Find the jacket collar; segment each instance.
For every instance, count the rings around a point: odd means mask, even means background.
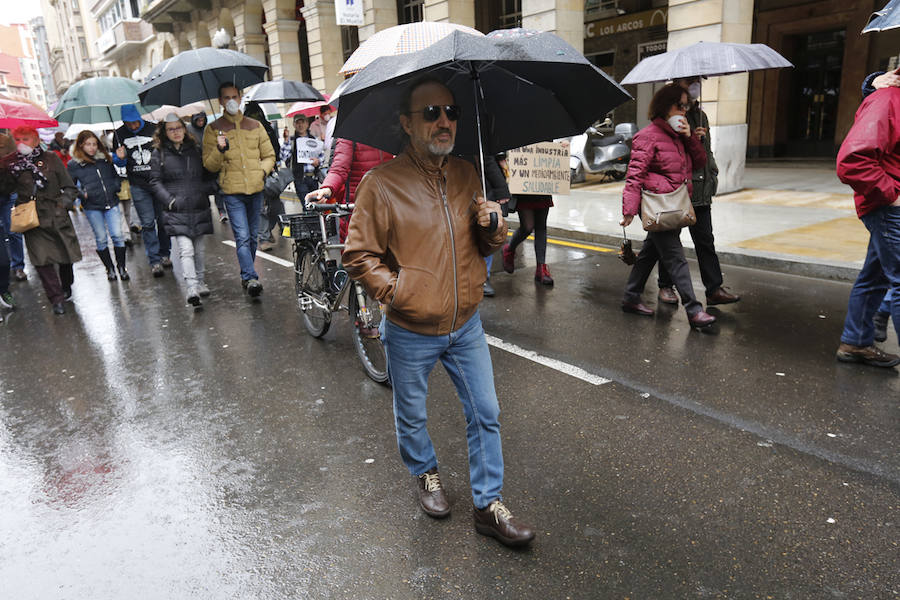
[[[243,113],[239,111],[236,115],[232,115],[225,111],[222,116],[227,120],[233,123],[237,127],[239,127],[241,122],[244,118]]]
[[[448,162],[449,158],[445,156],[439,167],[435,167],[431,162],[424,160],[424,158],[419,155],[412,144],[408,143],[403,152],[408,156],[415,166],[427,176],[430,177],[436,177],[442,174]]]

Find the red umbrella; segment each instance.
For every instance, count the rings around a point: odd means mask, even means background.
[[[13,129],[21,126],[36,127],[53,127],[58,126],[58,122],[49,116],[42,110],[30,104],[3,99],[0,99],[0,127]]]
[[[309,102],[297,102],[292,105],[285,116],[288,117],[292,117],[297,114],[303,114],[309,117],[315,117],[319,116],[321,106],[328,106],[329,95],[325,94],[325,101]]]

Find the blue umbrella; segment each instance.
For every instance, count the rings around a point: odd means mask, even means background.
[[[889,29],[900,27],[900,0],[890,0],[886,6],[880,10],[873,13],[867,25],[862,32],[863,33],[883,31]]]

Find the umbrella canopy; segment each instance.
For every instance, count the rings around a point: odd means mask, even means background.
[[[365,68],[374,60],[379,57],[405,54],[421,50],[435,43],[455,31],[459,31],[476,36],[483,36],[480,32],[468,27],[452,23],[423,21],[394,26],[376,33],[363,42],[351,55],[342,67],[339,72],[346,75],[358,72]]]
[[[183,52],[158,64],[148,75],[137,94],[143,102],[181,106],[191,102],[208,100],[216,97],[220,85],[227,82],[231,83],[240,89],[262,82],[268,69],[266,65],[244,53],[231,50],[204,47]]]
[[[114,131],[123,125],[123,121],[119,120],[111,122],[102,122],[87,124],[70,124],[63,134],[66,139],[75,140],[81,131],[90,130],[102,138],[103,132],[110,130]]]
[[[418,53],[378,58],[351,79],[341,96],[335,136],[358,141],[396,154],[402,150],[406,138],[399,127],[397,110],[409,83],[420,75],[428,74],[444,82],[452,92],[461,110],[454,153],[473,154],[479,153],[478,126],[482,121],[484,151],[492,153],[537,142],[581,133],[599,117],[630,98],[629,94],[562,39],[549,33],[503,39],[477,37],[456,31]]]
[[[325,100],[316,102],[297,102],[290,107],[285,116],[290,118],[298,114],[303,114],[309,117],[315,117],[319,116],[321,107],[326,106],[330,106],[330,97],[325,94]]]
[[[900,27],[900,0],[890,0],[881,10],[877,11],[872,14],[868,23],[861,33],[877,32]]]
[[[206,112],[206,105],[201,102],[195,102],[183,106],[163,105],[156,109],[145,115],[152,121],[157,122],[161,122],[169,113],[174,113],[180,118],[188,118],[197,113]]]
[[[289,102],[305,101],[309,102],[325,100],[323,95],[311,85],[303,82],[290,80],[276,80],[274,81],[266,81],[253,86],[243,96],[246,101],[255,101],[260,103]]]
[[[79,81],[72,85],[60,99],[52,115],[59,121],[69,123],[92,123],[107,122],[119,119],[122,105],[135,104],[140,114],[147,114],[158,107],[154,105],[141,105],[138,98],[139,84],[134,80],[118,77],[97,77]]]
[[[655,82],[662,82],[673,79],[701,76],[718,76],[764,69],[791,67],[794,66],[777,52],[764,44],[748,44],[709,42],[699,42],[690,46],[645,58],[621,81],[622,85]]]
[[[7,100],[0,99],[0,127],[9,128],[11,129],[22,126],[35,127],[53,127],[58,125],[57,121],[49,116],[43,111],[31,104]]]

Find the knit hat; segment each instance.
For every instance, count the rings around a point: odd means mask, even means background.
[[[143,121],[138,111],[137,107],[133,104],[126,104],[121,107],[121,117],[123,121]]]

